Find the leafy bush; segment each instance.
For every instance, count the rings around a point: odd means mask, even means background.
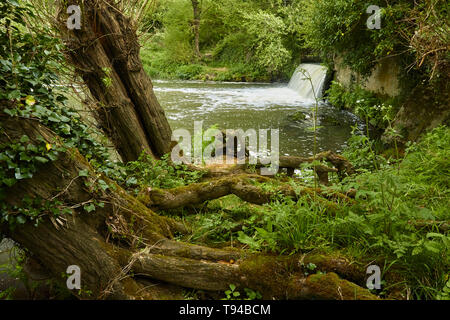
[[[445,77],[449,74],[446,70],[449,60],[448,51],[442,49],[448,41],[449,34],[448,21],[448,4],[443,0],[439,0],[416,2],[405,0],[386,1],[378,0],[343,0],[327,1],[305,0],[303,14],[303,26],[301,30],[305,40],[305,46],[312,49],[328,61],[335,54],[340,55],[347,66],[365,76],[370,75],[377,61],[388,56],[400,56],[403,66],[410,66],[415,64],[425,74],[432,76],[435,72]],[[366,23],[369,16],[365,10],[371,5],[378,5],[381,10],[381,29],[370,30]]]
[[[204,69],[204,67],[200,65],[196,64],[193,64],[189,65],[184,65],[177,68],[176,73],[176,77],[180,79],[193,79],[197,77],[199,75],[203,73]]]
[[[144,152],[137,161],[128,162],[125,168],[127,177],[126,185],[130,187],[137,186],[144,188],[150,187],[155,188],[173,188],[197,182],[202,177],[203,173],[200,171],[189,171],[185,165],[177,165],[175,166],[170,163],[169,155],[164,156],[161,160],[154,160],[151,156]],[[136,192],[140,190],[137,188]]]
[[[415,298],[422,299],[433,299],[437,296],[444,297],[446,291],[440,290],[445,287],[450,266],[450,232],[438,228],[439,224],[450,220],[448,209],[450,195],[448,178],[449,174],[450,130],[446,127],[440,127],[427,134],[422,141],[409,147],[405,159],[401,162],[399,167],[390,165],[386,162],[374,172],[366,172],[346,179],[331,189],[345,193],[351,189],[357,190],[355,201],[351,203],[344,202],[332,210],[322,202],[317,201],[311,196],[305,196],[296,201],[282,197],[252,213],[248,208],[240,230],[234,225],[232,230],[238,230],[233,236],[251,249],[279,252],[307,252],[311,250],[339,251],[359,261],[367,261],[376,257],[377,264],[388,266],[390,271],[401,275]],[[424,221],[430,222],[429,227],[416,224]],[[207,233],[209,229],[205,226],[202,233]]]
[[[393,119],[394,115],[398,108],[396,101],[392,98],[387,99],[379,96],[374,93],[364,89],[360,86],[355,84],[348,88],[341,84],[333,80],[330,87],[326,92],[328,101],[336,107],[353,111],[358,116],[369,124],[376,128],[384,129],[389,123],[389,121]],[[394,106],[388,105],[393,102]]]
[[[267,81],[274,79],[289,79],[302,51],[298,35],[300,21],[296,13],[300,12],[301,1],[286,2],[280,1],[263,2],[254,0],[247,1],[233,0],[222,0],[216,1],[206,0],[202,2],[202,13],[200,21],[200,51],[207,53],[203,59],[197,59],[193,53],[192,8],[189,1],[179,0],[172,0],[166,4],[159,6],[155,12],[148,16],[154,16],[159,29],[152,29],[155,35],[150,43],[145,44],[146,50],[152,51],[152,57],[155,61],[144,59],[148,73],[159,77],[178,78],[201,78],[198,74],[187,72],[175,72],[174,64],[194,64],[203,63],[209,66],[226,67],[231,70],[239,68],[241,72],[233,71],[219,74],[217,80],[246,81],[262,80]]]

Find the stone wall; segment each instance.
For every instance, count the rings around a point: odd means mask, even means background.
[[[381,94],[391,96],[391,97],[399,95],[400,89],[398,76],[400,72],[399,64],[395,58],[387,58],[381,61],[373,71],[370,77],[366,79],[343,64],[341,58],[335,58],[335,73],[334,80],[348,87],[352,84],[358,84],[370,91]]]

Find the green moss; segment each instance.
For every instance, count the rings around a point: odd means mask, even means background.
[[[328,273],[326,274],[315,274],[308,277],[306,281],[306,285],[312,298],[316,297],[321,299],[346,300],[377,300],[378,298],[367,290],[360,287],[348,281],[340,279],[338,275],[334,273]]]
[[[298,270],[298,257],[291,256],[291,257],[264,255],[256,255],[246,259],[240,263],[241,278],[245,278],[250,287],[254,290],[256,289],[264,293],[264,299],[273,297],[284,298],[287,284],[286,278],[292,273]],[[270,291],[270,297],[266,295]]]

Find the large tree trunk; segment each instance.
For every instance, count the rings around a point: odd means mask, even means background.
[[[136,160],[142,152],[146,151],[156,157],[160,157],[170,151],[171,141],[171,130],[162,108],[155,97],[151,80],[144,71],[139,55],[140,47],[135,28],[130,20],[126,17],[109,1],[85,0],[73,0],[61,6],[60,23],[59,27],[68,48],[68,56],[76,71],[84,81],[95,100],[95,114],[101,126],[112,141],[124,161]],[[68,30],[66,24],[66,13],[67,5],[76,4],[82,8],[82,24],[81,29]]]
[[[37,227],[31,221],[12,229],[5,223],[0,225],[1,231],[29,250],[54,278],[64,283],[61,276],[71,264],[81,267],[82,291],[75,293],[84,298],[115,298],[148,299],[161,298],[157,290],[160,286],[173,285],[197,289],[223,291],[232,283],[241,288],[250,288],[260,291],[265,298],[291,299],[321,298],[326,299],[376,299],[369,292],[351,281],[362,283],[364,272],[343,259],[312,254],[286,257],[270,255],[257,255],[234,249],[214,249],[171,240],[173,232],[187,233],[186,228],[172,219],[159,216],[105,177],[100,176],[111,187],[105,191],[98,185],[98,175],[76,149],[61,152],[58,160],[43,165],[31,179],[22,180],[8,190],[7,204],[18,206],[25,195],[36,198],[61,200],[60,206],[72,209],[70,215],[56,217],[47,212],[42,212],[42,220]],[[34,120],[14,118],[0,113],[0,118],[4,134],[0,135],[0,144],[20,139],[25,133],[30,139],[30,143],[37,144],[39,135],[52,145],[57,145],[57,136]],[[327,270],[327,274],[307,275],[304,266],[310,262],[315,263],[322,272]],[[88,213],[83,210],[83,204],[104,202],[104,206],[96,206],[95,212]],[[142,277],[163,283],[158,286],[146,288],[141,284]],[[89,170],[89,177],[79,176],[79,170]]]

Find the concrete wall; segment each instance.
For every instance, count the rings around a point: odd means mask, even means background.
[[[400,92],[398,76],[400,72],[399,64],[395,58],[389,58],[382,60],[374,70],[369,78],[365,79],[360,75],[352,70],[348,67],[343,65],[341,58],[335,58],[335,80],[348,87],[350,85],[355,83],[370,91],[389,96],[397,96]]]

